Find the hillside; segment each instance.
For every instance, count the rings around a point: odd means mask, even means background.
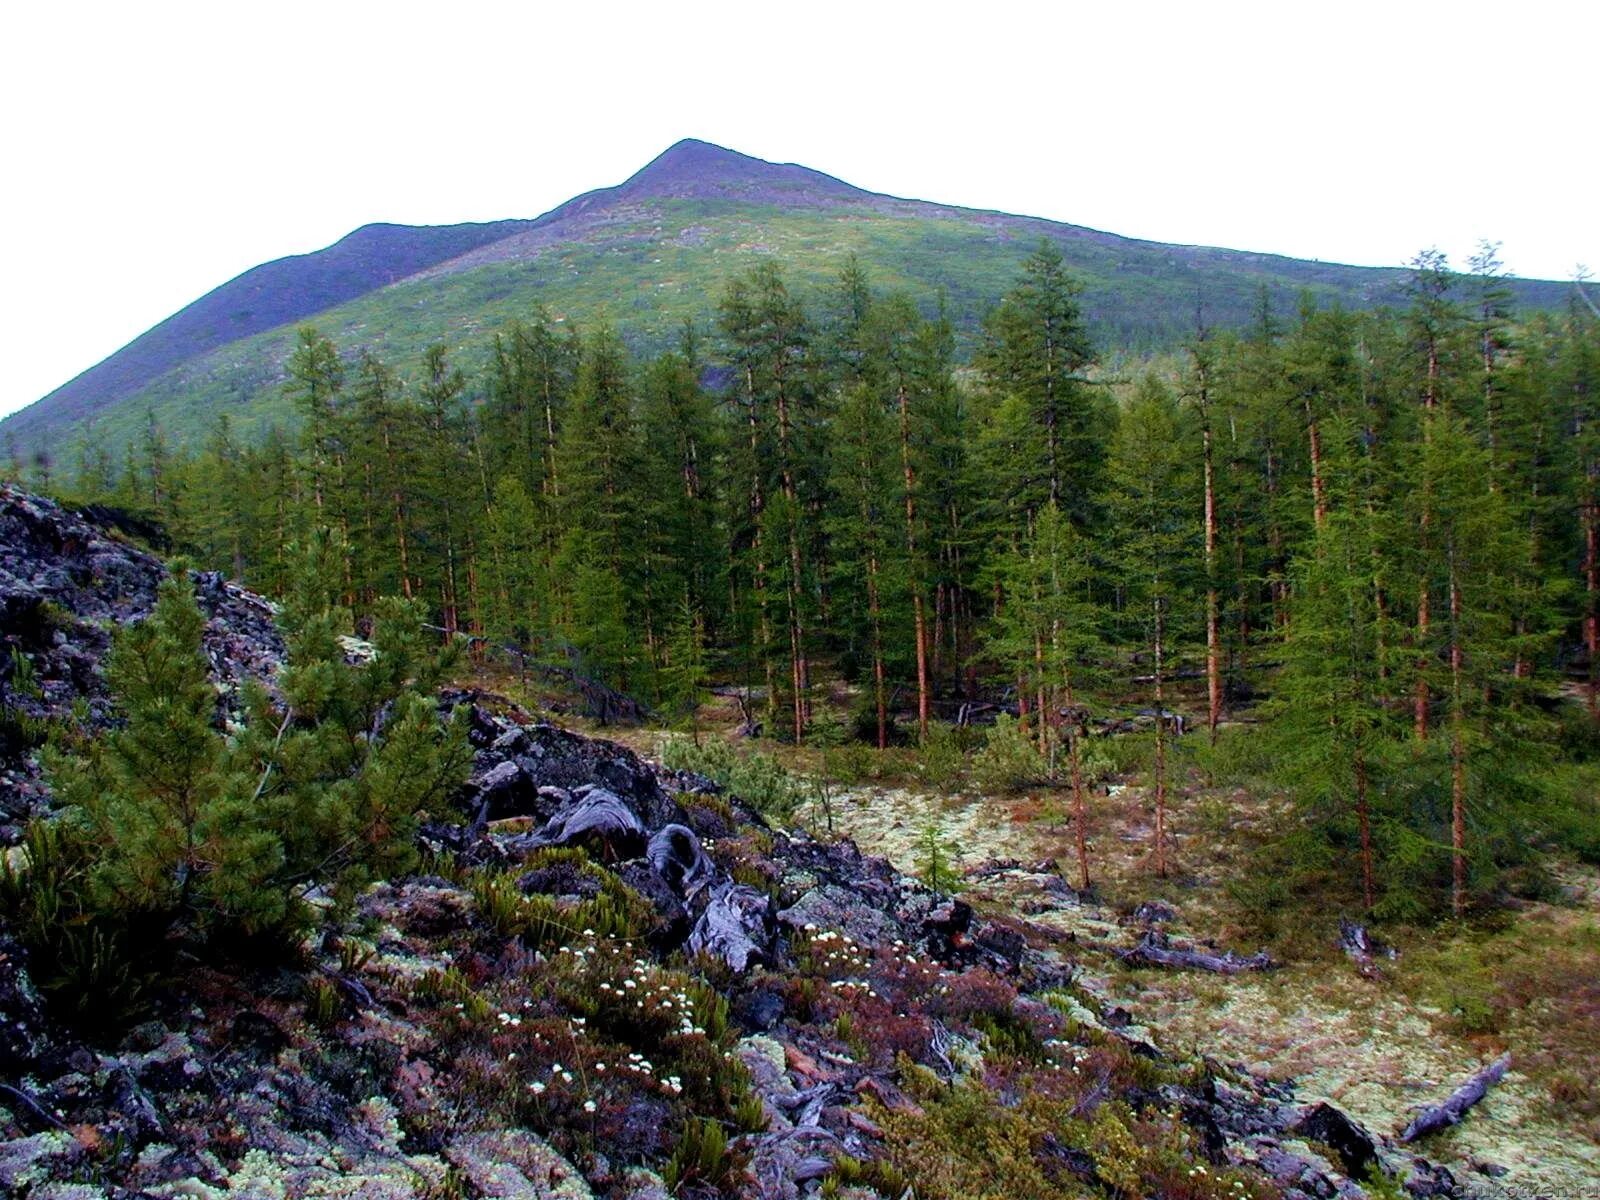
[[[366,226],[323,251],[262,265],[212,291],[37,403],[0,423],[22,450],[67,444],[91,418],[101,438],[115,447],[129,438],[150,410],[178,437],[193,437],[219,412],[228,412],[245,433],[286,415],[277,393],[295,325],[311,318],[347,352],[368,346],[402,369],[414,366],[426,344],[442,340],[468,369],[485,360],[495,330],[538,305],[575,324],[610,320],[637,349],[660,348],[687,317],[709,325],[721,286],[760,257],[776,258],[802,290],[824,287],[852,252],[866,265],[877,287],[907,289],[929,308],[942,292],[966,344],[980,319],[1042,237],[1055,241],[1081,282],[1092,332],[1102,349],[1143,349],[1171,343],[1192,327],[1197,299],[1214,325],[1245,322],[1263,286],[1279,310],[1290,311],[1304,290],[1321,302],[1364,308],[1395,300],[1403,276],[1399,270],[1349,267],[1217,248],[1164,245],[1054,222],[874,194],[802,166],[773,164],[698,141],[677,143],[620,186],[588,192],[531,221],[440,227]],[[1517,299],[1524,308],[1553,307],[1565,298],[1564,284],[1517,281]]]
[[[32,431],[84,420],[131,396],[164,373],[209,351],[332,308],[490,241],[499,240],[527,225],[523,221],[505,221],[434,228],[376,224],[361,227],[324,250],[262,264],[209,292],[15,417],[17,437],[27,441]]]

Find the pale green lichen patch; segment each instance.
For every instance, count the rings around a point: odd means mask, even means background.
[[[463,1174],[483,1200],[592,1200],[592,1192],[574,1167],[540,1138],[523,1129],[459,1136],[451,1144],[445,1155]]]
[[[1127,1009],[1136,1034],[1180,1055],[1199,1054],[1296,1087],[1296,1103],[1332,1102],[1375,1133],[1393,1138],[1420,1105],[1438,1102],[1506,1043],[1513,1052],[1513,1069],[1461,1125],[1416,1147],[1487,1199],[1600,1196],[1600,1150],[1580,1118],[1560,1113],[1543,1081],[1517,1069],[1518,1041],[1533,1035],[1513,1022],[1498,1041],[1458,1030],[1462,1018],[1449,1002],[1435,1001],[1422,974],[1420,948],[1368,979],[1333,947],[1308,940],[1304,960],[1293,954],[1279,971],[1231,976],[1123,968],[1115,954],[1134,943],[1144,927],[1126,916],[1141,900],[1159,896],[1176,914],[1161,927],[1175,939],[1210,940],[1248,953],[1224,884],[1247,867],[1245,852],[1282,803],[1277,798],[1241,791],[1173,790],[1169,815],[1176,880],[1158,881],[1150,870],[1153,806],[1144,788],[1120,785],[1092,798],[1089,815],[1091,866],[1100,902],[1079,897],[1060,880],[1075,878],[1075,842],[1065,799],[1058,791],[1001,798],[889,788],[851,788],[834,800],[835,829],[908,872],[917,872],[925,830],[934,825],[950,846],[963,897],[987,912],[1018,914],[1046,931],[1069,936],[1080,971],[1074,986],[1097,1002]],[[1600,872],[1569,867],[1557,877],[1569,899],[1564,906],[1524,905],[1506,936],[1529,945],[1588,936],[1579,927],[1600,901]],[[1417,945],[1444,946],[1449,935],[1417,933]],[[974,869],[1008,859],[1018,867],[973,873]],[[1318,1157],[1313,1147],[1297,1147],[1300,1157]],[[1442,959],[1435,972],[1448,980],[1449,966]],[[1550,1001],[1534,997],[1530,1014]],[[1036,869],[1053,858],[1056,872]]]
[[[939,795],[905,788],[866,788],[842,791],[832,800],[834,827],[837,834],[850,837],[866,852],[885,858],[901,871],[914,875],[919,869],[919,857],[927,829],[935,828],[951,849],[952,865],[958,874],[992,859],[1015,853],[1016,841],[1027,836],[1026,831],[1012,830],[1010,814],[1001,802],[980,797]]]

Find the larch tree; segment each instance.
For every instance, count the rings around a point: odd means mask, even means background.
[[[1155,759],[1153,778],[1156,823],[1153,855],[1156,874],[1165,877],[1169,871],[1167,826],[1170,720],[1166,706],[1166,685],[1177,636],[1186,626],[1184,604],[1194,573],[1192,460],[1186,452],[1182,415],[1172,391],[1157,376],[1143,375],[1122,415],[1111,449],[1109,504],[1118,538],[1115,553],[1125,592],[1126,611],[1149,653],[1152,703],[1155,715]]]
[[[1080,528],[1089,522],[1103,480],[1104,446],[1111,420],[1105,404],[1085,377],[1095,357],[1078,299],[1082,287],[1068,274],[1060,248],[1045,240],[1023,264],[1021,277],[985,320],[983,341],[974,360],[995,393],[1017,397],[1025,406],[1038,435],[1033,452],[1039,486],[1026,498],[1030,511],[1054,501]]]
[[[1272,730],[1285,774],[1304,813],[1336,840],[1353,817],[1363,909],[1373,910],[1380,894],[1373,797],[1385,786],[1384,766],[1400,736],[1393,706],[1386,702],[1385,653],[1395,640],[1385,634],[1386,615],[1378,602],[1387,532],[1370,499],[1358,452],[1360,432],[1345,418],[1333,418],[1325,426],[1326,509],[1308,546],[1293,565],[1293,614],[1282,645],[1284,663],[1272,712]]]

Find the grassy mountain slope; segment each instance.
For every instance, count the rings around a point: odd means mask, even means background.
[[[523,220],[441,227],[412,227],[388,224],[365,225],[322,251],[280,259],[257,266],[212,290],[6,422],[24,442],[38,431],[82,421],[134,395],[169,370],[217,348],[331,308],[484,243],[501,239],[529,223]]]
[[[1303,290],[1323,302],[1365,307],[1397,300],[1402,274],[1399,270],[1349,267],[1230,250],[1155,244],[1055,222],[875,195],[801,166],[771,164],[697,141],[677,144],[620,186],[584,194],[535,220],[430,229],[367,227],[321,253],[265,265],[204,297],[83,376],[3,423],[23,446],[70,444],[86,416],[94,416],[97,436],[120,446],[152,411],[178,437],[193,437],[223,410],[247,433],[288,415],[278,392],[296,323],[310,318],[347,351],[367,345],[403,370],[414,366],[426,344],[442,340],[468,369],[486,359],[494,332],[539,304],[563,322],[613,322],[634,347],[649,350],[665,344],[685,317],[709,326],[723,284],[763,256],[777,259],[801,290],[824,288],[850,252],[859,255],[879,288],[905,288],[930,308],[942,291],[965,339],[1041,238],[1054,239],[1085,286],[1084,304],[1101,347],[1136,350],[1169,344],[1192,328],[1197,300],[1213,324],[1236,325],[1247,320],[1262,285],[1280,310],[1291,310]],[[1518,300],[1524,307],[1552,307],[1566,296],[1562,284],[1518,281]]]

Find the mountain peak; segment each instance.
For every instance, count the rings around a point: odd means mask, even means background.
[[[870,194],[823,173],[795,164],[773,163],[698,139],[686,138],[673,144],[615,190],[619,198],[666,197],[729,198],[757,202],[791,203],[797,200],[844,200],[864,198]]]

